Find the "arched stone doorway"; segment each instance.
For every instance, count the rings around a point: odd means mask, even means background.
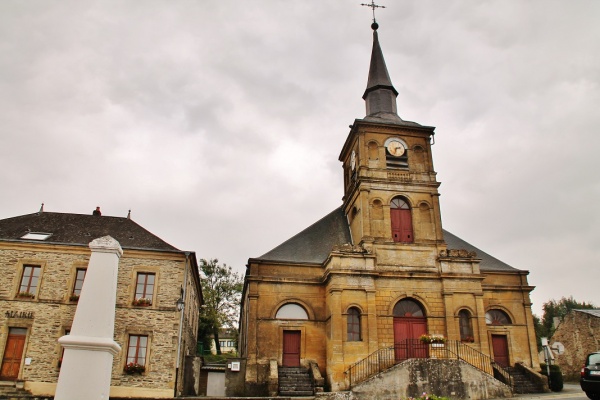
[[[422,305],[414,299],[407,298],[401,300],[395,305],[393,310],[394,320],[394,334],[395,356],[396,360],[404,360],[410,358],[426,358],[428,349],[427,345],[423,345],[419,339],[421,335],[427,334],[427,319]]]

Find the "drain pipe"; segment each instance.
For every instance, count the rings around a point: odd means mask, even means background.
[[[176,371],[174,389],[174,397],[178,397],[177,394],[179,375],[181,360],[181,344],[182,332],[184,317],[185,303],[185,299],[187,284],[188,263],[189,259],[190,252],[185,252],[184,275],[183,284],[181,288],[180,299],[182,303],[182,308],[180,311],[180,318],[178,335],[176,359]],[[179,304],[179,299],[176,303]]]

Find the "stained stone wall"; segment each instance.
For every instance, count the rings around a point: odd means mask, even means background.
[[[512,397],[511,389],[507,386],[488,375],[459,360],[412,359],[402,363],[385,372],[371,378],[353,388],[349,398],[359,400],[365,399],[392,400],[419,397],[424,393],[431,395],[442,396],[454,399],[469,399],[474,400],[496,398]]]
[[[592,352],[600,351],[600,316],[585,312],[588,310],[571,310],[560,323],[550,341],[550,343],[559,342],[565,346],[564,354],[560,355],[554,353],[555,361],[561,368],[563,375],[566,380],[578,380],[581,368],[587,355]],[[600,310],[594,310],[594,312],[600,315]]]
[[[114,338],[123,350],[114,357],[111,385],[111,396],[172,396],[174,392],[177,346],[181,313],[176,310],[175,303],[184,284],[184,271],[187,266],[186,294],[180,357],[195,354],[199,304],[200,295],[192,276],[193,272],[183,252],[158,252],[125,249],[119,265]],[[86,268],[90,254],[88,247],[7,243],[1,242],[0,247],[0,340],[0,359],[3,355],[9,328],[22,327],[28,330],[19,376],[25,383],[25,388],[38,395],[50,395],[54,392],[60,369],[61,348],[56,341],[71,327],[77,302],[70,300],[77,268]],[[149,335],[146,373],[129,376],[123,372],[126,357],[129,334]],[[152,305],[145,307],[132,306],[135,290],[136,272],[155,272],[156,280]],[[42,265],[41,277],[36,295],[33,299],[17,297],[24,264]],[[179,378],[178,387],[182,390],[184,380]],[[26,365],[25,359],[30,359],[30,364]]]

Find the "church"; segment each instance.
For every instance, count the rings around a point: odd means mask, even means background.
[[[409,358],[434,358],[435,343],[481,355],[494,369],[519,365],[532,369],[539,368],[531,306],[528,272],[508,265],[442,228],[439,185],[433,165],[432,148],[435,128],[402,119],[398,114],[396,100],[398,93],[391,82],[378,37],[378,25],[374,21],[372,51],[366,89],[363,96],[366,106],[366,116],[353,122],[339,155],[343,173],[344,191],[341,206],[265,254],[248,260],[243,292],[240,322],[240,352],[246,363],[244,372],[247,395],[276,393],[277,371],[285,367],[298,367],[312,372],[314,381],[322,380],[325,392],[350,390],[362,378],[354,375],[358,367],[369,362],[369,357],[391,348],[392,365]]]

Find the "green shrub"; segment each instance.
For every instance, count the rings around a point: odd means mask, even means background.
[[[549,385],[551,390],[555,392],[560,392],[563,388],[563,378],[562,373],[558,365],[550,365],[550,374],[549,381],[550,379]],[[541,374],[547,377],[547,371],[546,364],[541,364]]]

